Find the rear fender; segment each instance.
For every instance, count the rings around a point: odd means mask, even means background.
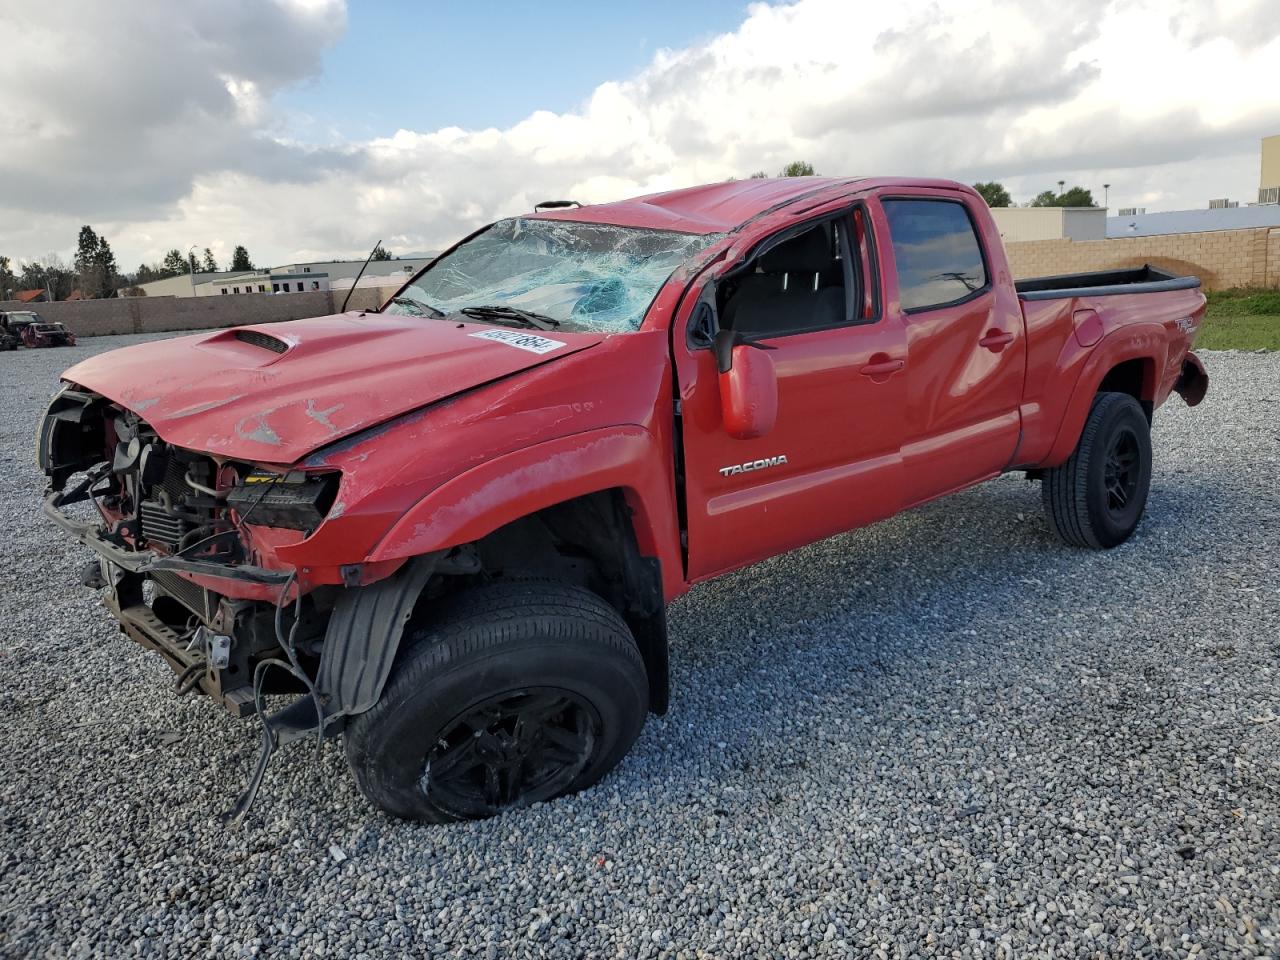
[[[1053,467],[1065,462],[1076,447],[1099,387],[1106,375],[1119,364],[1134,360],[1143,360],[1142,401],[1154,408],[1165,398],[1158,395],[1160,374],[1165,368],[1168,351],[1168,334],[1160,323],[1143,323],[1125,326],[1107,336],[1095,347],[1081,372],[1064,413],[1063,421],[1052,447],[1040,466]]]

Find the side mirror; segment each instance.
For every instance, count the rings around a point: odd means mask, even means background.
[[[744,342],[740,333],[722,329],[715,335],[714,348],[717,364],[722,416],[727,434],[737,439],[752,439],[767,435],[776,423],[778,402],[776,373],[772,359],[766,351],[774,349],[760,344]]]

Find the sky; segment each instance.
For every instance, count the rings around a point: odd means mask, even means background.
[[[549,197],[597,202],[768,171],[803,158],[828,175],[897,174],[1001,181],[1022,203],[1061,180],[1109,193],[1110,205],[1165,210],[1205,207],[1211,197],[1256,198],[1260,137],[1280,132],[1280,24],[1268,0],[808,0],[784,4],[657,0],[643,4],[237,0],[157,6],[142,0],[66,0],[55,9],[34,0],[6,0],[0,8],[0,145],[0,253],[20,262],[53,253],[70,258],[80,226],[89,223],[111,242],[122,270],[159,260],[169,248],[208,247],[224,262],[239,243],[261,264],[364,255],[376,240],[399,253],[440,249],[489,220],[518,214]]]

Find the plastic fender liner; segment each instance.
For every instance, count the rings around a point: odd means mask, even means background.
[[[1195,354],[1188,352],[1183,361],[1180,375],[1173,389],[1181,396],[1188,406],[1196,406],[1203,400],[1207,393],[1209,384],[1209,379],[1203,364]]]
[[[369,585],[343,591],[335,606],[327,627],[317,679],[317,691],[326,698],[325,709],[327,715],[355,715],[369,710],[379,697],[391,670],[404,629],[425,586],[435,572],[444,550],[415,558],[394,575]]]

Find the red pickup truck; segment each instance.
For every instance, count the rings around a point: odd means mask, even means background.
[[[1193,406],[1206,395],[1207,374],[1190,349],[1206,305],[1197,280],[1144,269],[1014,281],[990,213],[973,189],[945,180],[794,178],[721,183],[595,206],[558,205],[480,228],[416,274],[382,309],[208,333],[114,350],[68,369],[38,432],[39,462],[51,481],[44,512],[97,553],[83,580],[101,589],[123,632],[167,658],[181,691],[201,690],[237,714],[263,716],[263,752],[239,810],[249,802],[274,747],[304,737],[341,735],[360,790],[397,816],[436,821],[479,817],[579,790],[599,780],[627,754],[649,712],[668,708],[666,603],[701,581],[1015,470],[1041,481],[1049,522],[1074,547],[1111,548],[1131,536],[1143,512],[1151,473],[1150,418],[1172,390]],[[268,717],[263,696],[293,692],[292,703]]]

